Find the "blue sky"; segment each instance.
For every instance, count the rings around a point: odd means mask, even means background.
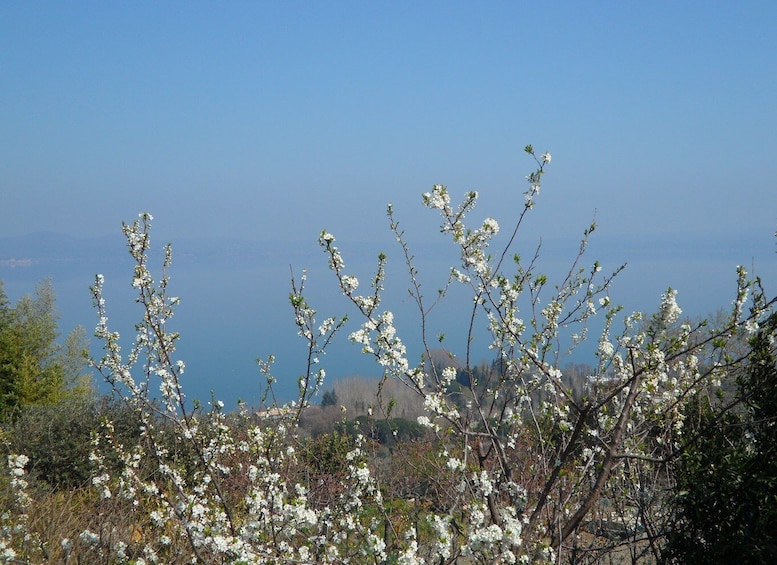
[[[777,2],[135,2],[0,2],[0,238],[48,230],[80,237],[118,233],[121,222],[146,209],[154,214],[156,238],[174,242],[195,237],[237,238],[261,242],[301,242],[315,252],[317,235],[324,228],[336,234],[345,252],[364,241],[378,250],[391,245],[384,212],[391,201],[411,241],[425,244],[437,237],[436,218],[420,205],[420,194],[436,183],[447,183],[455,198],[471,188],[481,192],[475,220],[491,214],[505,229],[520,211],[526,176],[534,166],[521,149],[528,143],[554,156],[518,250],[526,256],[542,235],[552,272],[574,256],[579,235],[595,215],[599,226],[591,246],[591,255],[610,268],[629,261],[613,298],[630,310],[653,310],[667,285],[679,288],[679,302],[690,315],[708,314],[733,299],[737,262],[763,276],[772,294],[777,276],[777,187]],[[268,337],[243,335],[238,356],[250,367],[254,359],[286,346],[270,343],[277,333],[295,334],[291,319],[266,318],[285,297],[289,258],[279,257],[277,264],[255,265],[279,280],[231,281],[221,293],[216,281],[245,275],[245,267],[223,267],[224,274],[181,269],[176,280],[193,298],[182,303],[181,320],[195,320],[203,344],[223,336],[213,351],[237,347],[233,320],[259,324]],[[91,272],[60,286],[65,322],[93,324],[86,291]],[[0,272],[17,294],[31,289],[20,270]],[[310,283],[324,305],[335,294],[331,279]]]
[[[777,223],[777,158],[777,5],[772,2],[529,3],[395,2],[164,2],[6,2],[0,6],[0,174],[4,236],[47,229],[80,235],[111,233],[140,210],[151,210],[166,237],[225,235],[257,240],[314,238],[323,226],[353,238],[371,238],[389,200],[412,222],[429,219],[418,205],[418,194],[439,181],[459,193],[471,188],[482,191],[484,211],[501,210],[523,190],[523,177],[533,165],[520,151],[527,142],[554,155],[541,203],[548,233],[577,234],[596,210],[600,227],[615,236],[683,233],[704,230],[770,234]]]

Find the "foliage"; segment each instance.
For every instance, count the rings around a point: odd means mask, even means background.
[[[405,442],[421,438],[426,434],[426,428],[417,422],[403,418],[394,418],[374,419],[370,416],[362,415],[353,420],[347,420],[340,423],[337,428],[342,432],[354,436],[362,436],[373,440],[385,446],[392,446],[399,442]]]
[[[24,453],[29,459],[26,469],[30,476],[46,483],[48,487],[58,490],[79,488],[91,481],[92,471],[89,456],[92,450],[92,435],[99,430],[104,419],[110,420],[116,433],[120,436],[123,443],[129,444],[138,442],[140,436],[136,414],[109,398],[75,397],[50,405],[29,406],[20,411],[17,418],[5,426],[5,444],[3,452],[14,453]]]
[[[777,354],[777,314],[772,314],[750,338],[751,349],[748,367],[742,370],[737,380],[739,393],[735,403],[719,406],[707,398],[696,398],[687,408],[696,422],[693,429],[697,438],[680,457],[677,473],[678,496],[674,502],[677,515],[664,558],[668,561],[680,563],[738,562],[772,564],[777,560],[777,534],[774,526],[777,521]]]
[[[322,407],[331,406],[335,406],[338,404],[338,400],[336,392],[333,388],[332,390],[325,391],[322,397],[321,404]]]
[[[0,283],[0,421],[10,419],[25,405],[53,405],[68,396],[83,396],[91,393],[89,381],[84,373],[86,349],[86,340],[83,328],[74,328],[62,346],[56,342],[58,335],[58,316],[56,311],[54,291],[50,280],[38,284],[34,296],[25,295],[12,307]]]

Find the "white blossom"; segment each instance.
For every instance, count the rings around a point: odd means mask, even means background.
[[[659,310],[659,317],[662,324],[669,325],[676,322],[682,312],[676,302],[677,291],[670,288],[661,296],[661,302]]]

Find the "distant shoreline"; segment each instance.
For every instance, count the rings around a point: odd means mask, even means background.
[[[4,267],[15,268],[19,267],[22,268],[26,267],[30,267],[37,263],[37,261],[32,259],[27,258],[23,259],[9,258],[11,259],[0,259],[0,267]]]

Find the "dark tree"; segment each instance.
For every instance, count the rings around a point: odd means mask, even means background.
[[[773,314],[750,341],[751,350],[747,369],[736,379],[741,406],[722,413],[704,399],[695,399],[689,406],[689,415],[696,416],[698,440],[684,453],[679,462],[674,528],[669,535],[665,561],[673,563],[738,563],[771,564],[777,562],[777,362],[775,355],[777,332],[777,314]]]
[[[338,402],[337,394],[334,389],[324,392],[321,403],[321,407],[332,406],[336,406]]]

